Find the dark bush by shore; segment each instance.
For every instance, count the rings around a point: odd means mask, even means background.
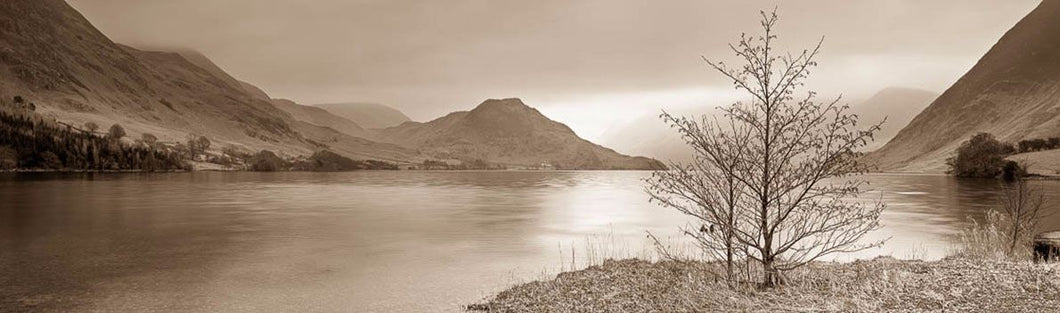
[[[957,150],[955,156],[946,161],[950,168],[949,172],[958,177],[993,178],[1003,174],[1004,169],[1012,172],[1014,164],[1007,164],[1006,157],[1015,153],[1017,149],[1011,144],[999,142],[991,133],[979,133],[961,145]]]
[[[267,150],[263,150],[250,157],[247,163],[251,171],[267,172],[278,171],[285,171],[289,169],[290,165],[288,162],[281,158],[271,151]]]
[[[315,171],[326,172],[343,171],[366,170],[398,170],[397,165],[386,162],[373,160],[354,160],[327,150],[323,150],[315,153],[306,160],[293,163],[293,170],[300,171]]]

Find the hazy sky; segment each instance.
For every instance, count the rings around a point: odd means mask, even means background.
[[[426,121],[452,111],[469,109],[488,98],[517,97],[592,140],[613,126],[662,109],[712,104],[731,98],[729,84],[703,66],[700,56],[732,61],[724,46],[744,32],[757,32],[758,10],[779,7],[782,50],[798,51],[825,35],[825,47],[810,85],[825,95],[845,94],[850,98],[863,98],[888,86],[914,87],[941,92],[967,71],[1000,36],[1037,5],[1038,0],[738,1],[559,0],[531,1],[486,0],[410,1],[388,0],[67,0],[113,40],[141,48],[178,47],[199,50],[236,77],[264,88],[272,97],[292,99],[303,104],[335,102],[379,102],[400,109],[415,120]]]

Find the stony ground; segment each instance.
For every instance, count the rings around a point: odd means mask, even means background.
[[[764,292],[751,287],[730,289],[724,282],[714,279],[715,265],[701,262],[663,262],[653,263],[637,260],[609,261],[602,265],[575,272],[562,273],[552,280],[535,282],[516,286],[478,304],[468,305],[468,311],[495,312],[1060,312],[1060,265],[1042,265],[952,257],[939,261],[904,261],[887,258],[847,263],[816,263],[788,274],[788,285]]]

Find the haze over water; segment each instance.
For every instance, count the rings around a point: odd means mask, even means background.
[[[680,243],[677,228],[687,220],[675,212],[648,203],[642,180],[650,172],[451,172],[368,172],[334,173],[217,173],[205,172],[162,174],[0,174],[0,277],[0,306],[47,311],[141,311],[158,310],[199,312],[322,311],[454,311],[514,283],[540,279],[569,266],[573,246],[577,267],[585,267],[588,242],[602,255],[641,257],[652,255],[645,232]],[[881,256],[940,258],[950,252],[952,235],[993,204],[995,180],[958,180],[948,176],[871,175],[873,192],[864,197],[888,203],[882,222],[886,226],[872,238],[893,237],[884,247],[841,259]],[[1050,197],[1050,209],[1059,203],[1060,181],[1035,181]],[[1055,214],[1043,228],[1060,226]]]

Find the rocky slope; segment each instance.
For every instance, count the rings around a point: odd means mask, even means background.
[[[1001,140],[1015,141],[1027,138],[1044,138],[1060,135],[1060,18],[1060,1],[1043,1],[1039,6],[1011,29],[984,55],[976,65],[920,114],[891,141],[875,153],[870,154],[866,160],[877,164],[882,170],[939,172],[945,169],[944,162],[960,143],[978,132],[991,132]]]
[[[417,149],[434,159],[479,159],[511,165],[530,165],[549,164],[557,168],[596,169],[648,169],[661,167],[661,163],[653,159],[626,156],[578,137],[569,127],[549,119],[536,110],[526,105],[519,99],[492,99],[484,102],[471,111],[457,112],[426,123],[407,122],[399,126],[381,130],[376,139]]]
[[[374,129],[379,129],[396,126],[406,122],[410,121],[410,118],[400,111],[385,105],[370,103],[339,103],[335,104],[319,104],[314,106],[324,109],[338,116],[351,120],[365,128]]]

